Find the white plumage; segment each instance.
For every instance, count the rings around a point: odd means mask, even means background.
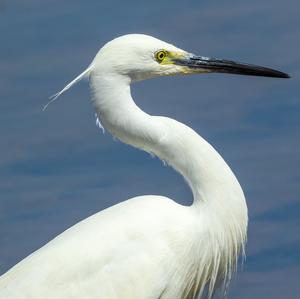
[[[241,64],[225,67],[224,63],[229,61],[211,59],[192,55],[167,43],[146,35],[126,35],[107,43],[98,53],[88,69],[57,94],[54,99],[82,78],[88,76],[90,81],[91,97],[98,117],[105,129],[122,141],[156,155],[182,174],[192,190],[195,202],[190,206],[182,206],[165,197],[151,195],[133,198],[98,213],[78,223],[23,260],[0,278],[0,299],[7,299],[160,299],[192,299],[202,295],[211,298],[216,289],[225,290],[235,268],[240,251],[244,248],[247,226],[247,209],[242,189],[231,170],[214,148],[190,128],[181,123],[167,117],[151,116],[138,108],[131,97],[130,86],[132,82],[163,75],[171,75],[181,73],[198,73],[212,71],[239,73],[247,72],[251,75],[279,75],[278,71]],[[223,65],[221,70],[216,68],[216,61]]]

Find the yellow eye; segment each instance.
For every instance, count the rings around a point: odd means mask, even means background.
[[[155,53],[155,57],[158,62],[160,63],[164,60],[167,55],[167,52],[163,50],[159,50],[159,51]]]

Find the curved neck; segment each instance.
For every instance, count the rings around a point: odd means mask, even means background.
[[[210,205],[214,202],[225,202],[227,207],[231,209],[232,204],[244,205],[243,194],[239,184],[231,170],[219,154],[214,150],[212,146],[208,143],[190,128],[181,123],[169,118],[149,115],[136,106],[131,96],[129,80],[125,77],[121,76],[120,77],[104,75],[91,76],[90,83],[92,94],[92,98],[97,114],[105,128],[112,134],[124,142],[156,155],[161,159],[165,161],[183,175],[185,179],[191,187],[194,197],[194,206],[202,202],[206,202]]]

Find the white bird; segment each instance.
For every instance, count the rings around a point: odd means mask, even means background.
[[[244,250],[247,227],[247,209],[242,189],[232,171],[213,147],[190,128],[183,124],[167,117],[149,115],[137,107],[131,96],[130,86],[132,82],[165,75],[214,72],[220,72],[275,77],[288,77],[288,75],[271,69],[219,59],[196,56],[174,46],[147,35],[131,34],[114,39],[101,48],[90,66],[81,74],[56,95],[54,99],[84,77],[89,77],[92,101],[101,124],[114,136],[126,143],[155,155],[165,161],[183,176],[191,188],[194,199],[192,206],[183,206],[166,197],[153,195],[136,197],[102,211],[78,223],[23,260],[0,277],[0,299],[7,299],[179,299],[190,299],[205,296],[211,298],[216,290],[225,291],[236,266],[239,253]]]

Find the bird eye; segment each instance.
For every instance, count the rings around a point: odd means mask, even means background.
[[[166,51],[162,50],[161,50],[157,52],[156,51],[155,56],[156,60],[160,63],[164,60],[167,55]]]

